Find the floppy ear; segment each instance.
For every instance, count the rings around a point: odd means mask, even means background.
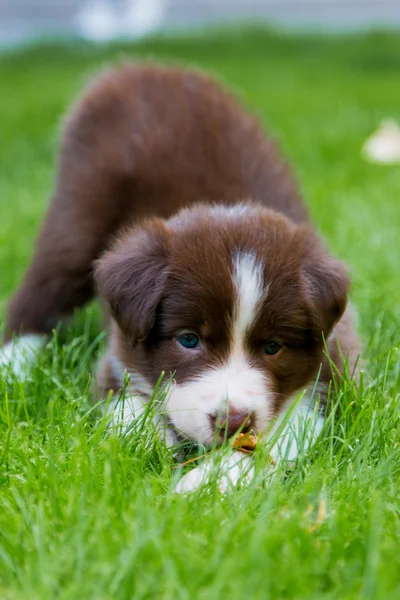
[[[314,337],[320,341],[322,333],[327,338],[336,322],[340,319],[345,310],[350,286],[350,281],[344,266],[336,259],[327,254],[325,250],[315,236],[311,251],[305,261],[303,268],[303,276],[307,295],[311,305]]]
[[[156,311],[164,290],[167,277],[168,233],[164,223],[158,219],[153,219],[122,238],[96,262],[94,275],[100,295],[104,298],[113,316],[121,329],[130,340],[133,345],[146,338],[154,324],[156,315]]]

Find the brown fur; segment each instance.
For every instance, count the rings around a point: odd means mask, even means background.
[[[50,332],[60,319],[92,298],[94,293],[92,270],[93,262],[107,246],[111,237],[130,222],[152,214],[167,218],[181,208],[202,200],[230,203],[245,197],[252,197],[298,221],[306,220],[306,211],[291,180],[286,166],[277,155],[276,149],[263,135],[256,121],[245,114],[233,98],[211,80],[194,72],[127,65],[123,69],[110,71],[96,79],[66,120],[61,147],[56,188],[38,241],[36,254],[22,285],[10,305],[6,331],[8,336],[22,329],[26,332]]]
[[[326,389],[332,373],[323,355],[322,335],[327,336],[334,361],[341,367],[335,336],[353,364],[359,349],[346,307],[349,280],[342,266],[328,255],[308,223],[307,212],[286,165],[253,117],[246,114],[234,98],[209,78],[191,71],[127,65],[99,76],[86,91],[65,122],[55,191],[38,242],[35,257],[9,308],[6,337],[18,332],[47,333],[61,320],[94,296],[93,266],[98,258],[95,280],[115,320],[110,329],[110,346],[125,366],[140,373],[153,386],[162,370],[175,372],[177,381],[186,381],[211,364],[223,362],[228,352],[227,327],[232,315],[231,249],[249,250],[264,262],[264,279],[269,282],[268,294],[254,328],[247,333],[247,350],[253,364],[270,373],[275,385],[275,410],[294,391],[311,382],[323,362],[322,381]],[[173,340],[176,330],[195,327],[208,342],[208,352],[194,360],[182,357]],[[244,219],[213,216],[212,204],[228,206],[249,198],[249,207]],[[282,340],[284,347],[276,356],[265,357],[259,348],[270,338]],[[115,386],[115,378],[105,361],[100,371],[102,390]],[[113,238],[118,239],[103,256]]]
[[[110,309],[119,327],[114,329],[116,356],[131,371],[140,373],[154,386],[162,370],[173,373],[178,382],[183,383],[190,380],[207,367],[221,365],[227,360],[230,352],[229,325],[233,318],[233,295],[230,254],[233,247],[250,252],[262,261],[265,257],[264,280],[269,282],[268,294],[246,339],[250,363],[274,379],[276,411],[291,393],[304,387],[315,377],[322,361],[324,366],[321,382],[328,383],[332,376],[328,361],[323,360],[323,336],[327,339],[334,359],[341,365],[335,336],[329,337],[333,327],[345,310],[349,281],[341,265],[325,253],[318,239],[308,226],[296,226],[280,215],[255,205],[248,206],[245,223],[226,217],[222,220],[211,214],[208,205],[198,205],[164,222],[153,219],[122,237],[98,262],[96,276],[101,294],[108,300]],[[191,356],[183,358],[174,341],[174,332],[187,329],[199,332],[202,339],[207,340],[208,352],[194,361]],[[346,327],[338,327],[343,354],[353,349],[355,340],[347,316]],[[266,358],[262,350],[265,340],[282,340],[284,347],[278,356]],[[350,355],[354,362],[358,348]]]

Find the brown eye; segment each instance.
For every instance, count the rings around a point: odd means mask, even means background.
[[[269,341],[264,347],[265,354],[269,355],[273,355],[277,353],[282,347],[282,345],[275,341]]]

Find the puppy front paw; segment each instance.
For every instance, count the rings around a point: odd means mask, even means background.
[[[254,470],[251,457],[240,452],[233,452],[231,455],[222,457],[218,459],[214,457],[206,458],[202,464],[186,473],[179,481],[175,488],[175,492],[181,494],[188,494],[208,485],[209,486],[215,482],[219,490],[222,494],[226,493],[229,489],[235,488],[240,484],[248,484],[251,480],[254,474]]]
[[[32,334],[23,336],[15,339],[6,344],[4,347],[0,347],[0,368],[10,374],[22,380],[27,378],[29,374],[29,369],[35,362],[38,353],[44,342],[44,337],[39,335]]]
[[[187,472],[183,476],[178,482],[174,491],[179,494],[188,494],[193,492],[201,487],[207,483],[208,477],[208,473],[206,469],[201,465],[194,468]]]

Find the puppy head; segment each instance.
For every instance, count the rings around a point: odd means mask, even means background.
[[[323,336],[327,337],[345,309],[349,282],[342,266],[325,252],[316,235],[306,227],[295,225],[279,214],[251,204],[232,206],[199,206],[184,210],[168,221],[152,219],[128,233],[98,261],[95,275],[100,293],[105,299],[120,330],[118,353],[126,368],[140,373],[152,386],[156,383],[161,371],[174,374],[176,385],[169,398],[167,408],[169,420],[182,435],[201,443],[212,443],[218,435],[230,434],[239,428],[265,430],[286,399],[306,386],[319,370],[323,349]]]

